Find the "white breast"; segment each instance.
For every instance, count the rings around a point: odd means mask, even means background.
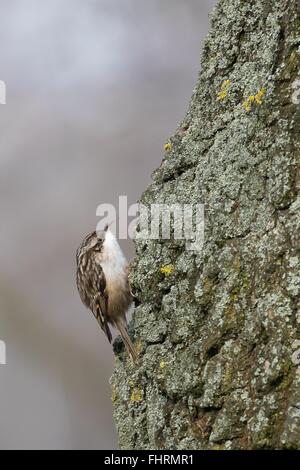
[[[109,301],[109,314],[114,317],[124,314],[130,303],[129,297],[130,297],[128,288],[127,271],[128,263],[114,235],[109,231],[107,231],[101,256],[101,264],[106,280],[106,287]]]
[[[127,261],[120,247],[118,242],[112,232],[107,231],[105,239],[103,246],[102,259],[101,263],[102,267],[109,278],[116,278],[121,277],[125,274],[126,276],[127,265]]]

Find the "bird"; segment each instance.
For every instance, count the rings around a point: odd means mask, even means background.
[[[110,343],[112,342],[112,336],[109,325],[111,325],[117,329],[120,334],[128,354],[133,362],[137,362],[137,353],[128,333],[126,317],[126,313],[132,303],[132,296],[129,285],[128,276],[128,263],[114,234],[108,228],[107,224],[104,229],[91,232],[85,237],[76,252],[76,262],[77,266],[76,275],[76,281],[79,294],[82,302],[92,312]]]

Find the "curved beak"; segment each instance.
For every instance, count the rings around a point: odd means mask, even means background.
[[[105,233],[112,224],[114,222],[112,221],[108,224],[107,223],[105,227],[104,228]]]

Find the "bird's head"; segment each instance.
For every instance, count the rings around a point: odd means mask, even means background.
[[[104,242],[107,234],[108,232],[108,225],[106,225],[104,229],[105,230],[100,230],[94,231],[87,235],[82,242],[77,251],[77,260],[78,260],[84,255],[89,252],[89,253],[94,252],[98,253],[102,251]]]

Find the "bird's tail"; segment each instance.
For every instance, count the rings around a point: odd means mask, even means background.
[[[121,336],[128,354],[131,358],[134,363],[137,363],[138,359],[138,356],[135,348],[132,342],[128,333],[127,326],[122,319],[121,319],[116,322],[115,323],[116,328],[117,328]]]

